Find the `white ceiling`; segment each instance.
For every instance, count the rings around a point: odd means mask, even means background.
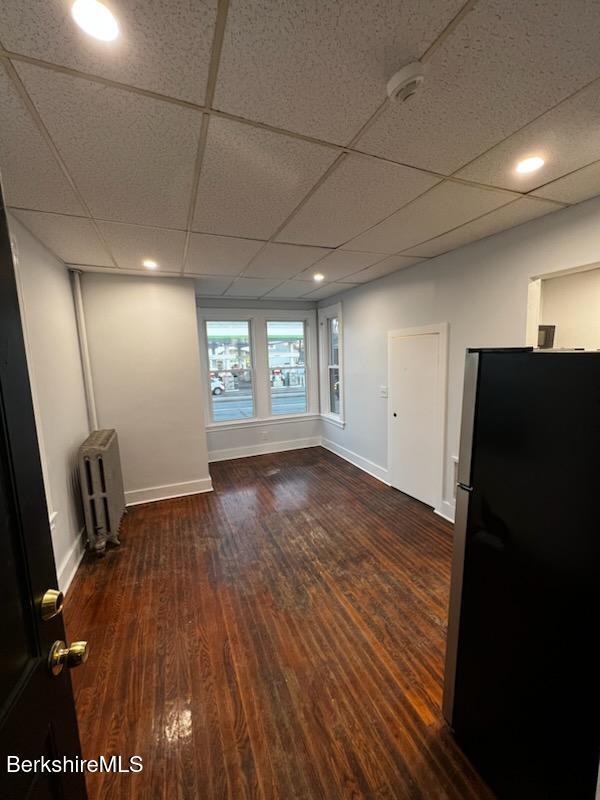
[[[161,274],[194,276],[199,295],[272,300],[322,299],[600,193],[600,4],[595,0],[391,0],[320,2],[313,0],[175,0],[168,2],[110,0],[123,34],[110,44],[87,37],[70,19],[70,0],[4,0],[0,28],[0,166],[7,201],[16,216],[63,261],[90,269],[146,273],[141,263],[145,257],[158,261]],[[404,105],[386,101],[385,82],[395,70],[418,57],[425,63],[426,79],[422,89]],[[540,171],[524,177],[514,172],[515,162],[536,153],[547,161]],[[320,286],[312,278],[317,270],[326,277]]]

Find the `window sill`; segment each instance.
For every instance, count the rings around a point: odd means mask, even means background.
[[[219,431],[234,430],[240,428],[262,427],[275,424],[283,424],[292,422],[307,421],[319,419],[321,415],[313,413],[306,413],[302,414],[274,416],[263,418],[256,418],[226,421],[224,422],[211,422],[206,425],[206,431]]]
[[[322,420],[332,425],[341,429],[345,429],[345,421],[338,416],[329,414],[321,414],[320,416]]]

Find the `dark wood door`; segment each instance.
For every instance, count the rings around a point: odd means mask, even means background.
[[[35,426],[13,265],[4,204],[0,193],[0,599],[0,758],[0,797],[6,800],[61,798],[65,800],[86,799],[85,781],[81,772],[48,772],[55,764],[42,764],[41,759],[80,758],[79,738],[70,678],[67,668],[54,677],[48,667],[48,657],[54,641],[66,639],[61,614],[43,621],[40,603],[46,590],[58,588]],[[17,762],[8,756],[38,761],[37,770],[13,772]]]

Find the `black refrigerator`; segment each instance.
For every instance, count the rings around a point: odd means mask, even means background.
[[[522,348],[468,350],[466,358],[443,706],[444,715],[461,747],[498,797],[513,800],[595,800],[598,789],[600,724],[600,352],[543,351]]]

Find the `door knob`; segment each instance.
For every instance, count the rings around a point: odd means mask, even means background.
[[[46,621],[51,619],[61,613],[63,608],[64,596],[61,591],[53,589],[49,589],[43,595],[41,603],[41,614],[42,620]]]
[[[56,640],[52,646],[48,659],[48,666],[53,675],[58,676],[65,665],[68,668],[74,668],[86,662],[88,655],[88,643],[85,641],[77,641],[68,646],[62,640]]]

